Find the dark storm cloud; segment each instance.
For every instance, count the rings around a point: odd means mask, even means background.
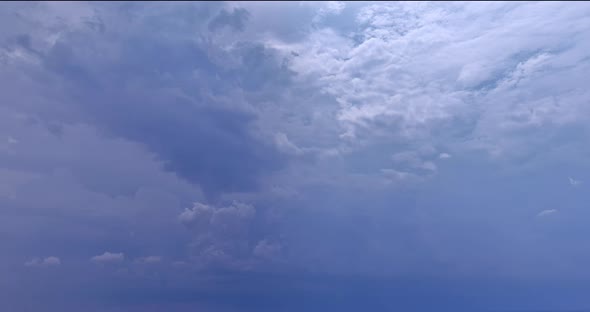
[[[141,143],[163,161],[165,168],[200,186],[210,194],[226,191],[256,190],[258,176],[281,167],[285,161],[271,143],[255,133],[254,124],[256,117],[251,111],[244,108],[243,98],[238,97],[219,99],[228,94],[234,94],[242,87],[253,92],[272,85],[288,83],[289,73],[278,58],[262,45],[246,44],[237,47],[238,63],[229,68],[211,59],[205,43],[187,39],[175,39],[143,33],[122,34],[125,38],[88,30],[84,32],[75,32],[61,38],[42,58],[46,68],[59,76],[72,103],[81,113],[80,120],[94,125],[108,134]]]

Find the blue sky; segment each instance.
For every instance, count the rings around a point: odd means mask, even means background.
[[[13,2],[0,5],[0,306],[5,311],[212,311],[513,311],[590,309],[590,237],[588,196],[590,160],[590,7],[589,3],[521,2],[430,3],[426,2],[313,2],[37,3]]]

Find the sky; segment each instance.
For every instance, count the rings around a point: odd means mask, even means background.
[[[176,312],[425,311],[577,311],[590,309],[590,191],[590,3],[583,2],[245,2],[5,2],[0,6],[0,311]]]

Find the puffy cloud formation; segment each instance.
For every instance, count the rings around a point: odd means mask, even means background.
[[[200,265],[209,265],[244,269],[249,268],[253,265],[252,256],[261,256],[266,259],[277,256],[280,249],[280,245],[270,243],[264,237],[267,224],[257,213],[256,209],[251,205],[235,201],[226,207],[216,207],[196,202],[191,208],[186,208],[178,217],[179,221],[193,233],[193,239],[191,246],[193,260]]]
[[[123,253],[112,253],[107,251],[100,255],[95,256],[91,258],[91,261],[98,263],[116,263],[124,261],[125,257]]]

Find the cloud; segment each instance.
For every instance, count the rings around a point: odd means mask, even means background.
[[[123,253],[112,253],[107,251],[102,254],[103,255],[98,255],[91,258],[91,262],[92,261],[96,263],[116,263],[124,261],[125,257]]]
[[[215,13],[213,9],[205,9],[208,5],[183,5],[171,10],[165,9],[154,16],[138,13],[138,19],[121,18],[121,11],[103,8],[94,10],[92,5],[84,5],[84,11],[67,12],[76,22],[76,27],[66,27],[67,31],[49,20],[42,19],[49,29],[56,29],[54,42],[36,47],[46,34],[39,34],[31,24],[30,44],[35,47],[36,65],[17,61],[6,65],[6,73],[15,71],[31,78],[25,87],[40,93],[45,89],[55,87],[43,101],[34,101],[19,110],[33,115],[44,125],[87,124],[99,130],[100,134],[139,143],[145,149],[167,170],[201,187],[211,196],[230,191],[251,191],[257,189],[260,176],[284,167],[286,160],[275,147],[271,140],[259,131],[258,117],[251,94],[264,93],[272,97],[287,85],[292,74],[284,63],[284,59],[270,47],[258,42],[237,42],[228,47],[218,45],[214,41],[193,38],[194,30],[206,30],[207,18],[178,18],[187,10],[207,17]],[[222,25],[224,18],[243,20],[247,13],[244,9],[236,9],[231,13],[222,13],[209,25]],[[15,91],[11,96],[16,101],[28,97]],[[117,31],[104,25],[107,20],[117,24]],[[43,84],[35,83],[36,78],[48,77]],[[162,26],[156,34],[146,29]],[[18,41],[12,44],[19,49],[24,45]],[[67,11],[64,7],[56,4],[51,6]],[[64,13],[59,10],[57,20]],[[236,28],[242,24],[231,22]],[[43,102],[56,104],[45,106]]]
[[[574,179],[570,177],[568,179],[571,186],[575,187],[579,186],[582,182],[582,181]]]
[[[402,180],[412,176],[416,178],[415,180],[432,176],[436,173],[438,169],[437,165],[433,162],[435,150],[430,147],[424,147],[417,151],[407,151],[395,153],[391,158],[396,169],[386,169],[382,170],[383,173],[390,177],[396,176]]]
[[[564,142],[556,139],[551,145],[544,139],[528,136],[545,126],[546,136],[557,137],[564,127],[574,125],[585,128],[579,116],[585,113],[590,93],[582,91],[577,77],[587,70],[566,65],[575,63],[584,54],[585,44],[559,34],[571,27],[583,27],[582,16],[571,9],[555,5],[520,5],[494,4],[487,8],[489,16],[481,16],[481,8],[467,4],[434,4],[388,3],[366,5],[359,9],[356,22],[358,29],[343,36],[329,29],[321,29],[310,34],[306,41],[299,45],[300,56],[293,59],[293,67],[300,76],[336,99],[340,107],[337,115],[342,131],[342,139],[373,143],[395,142],[399,144],[433,144],[452,145],[467,152],[484,151],[495,160],[529,158],[557,147]],[[459,142],[469,135],[486,136],[485,141]],[[481,24],[479,28],[464,28],[475,15]],[[542,31],[550,40],[543,41],[531,39]],[[483,46],[487,46],[483,63],[480,53],[472,52]],[[552,72],[562,67],[559,76],[569,82],[561,83]],[[502,36],[519,28],[518,38]],[[539,13],[533,18],[526,13],[533,8]],[[317,44],[330,41],[330,49]],[[504,20],[501,25],[492,21],[497,18]],[[554,27],[542,24],[548,19]],[[549,86],[552,90],[541,92]],[[578,7],[585,11],[588,7]]]
[[[545,217],[554,214],[558,212],[558,210],[554,209],[547,209],[542,211],[537,214],[537,217]]]
[[[285,133],[277,133],[275,136],[275,143],[279,149],[283,152],[288,154],[299,155],[303,153],[302,149],[297,146],[292,142],[290,141]]]
[[[248,310],[250,286],[261,280],[263,271],[273,271],[272,278],[316,271],[318,281],[304,284],[319,285],[329,272],[346,288],[344,276],[420,277],[447,275],[455,278],[487,276],[490,271],[516,279],[553,280],[579,276],[589,255],[578,247],[584,243],[588,213],[582,193],[554,187],[556,176],[588,170],[589,92],[585,84],[590,71],[589,6],[552,3],[261,3],[181,3],[172,6],[155,3],[78,3],[73,5],[49,2],[6,4],[0,10],[0,136],[0,195],[2,244],[8,252],[0,261],[0,290],[22,285],[22,294],[30,293],[27,284],[75,287],[96,295],[109,291],[105,304],[138,301],[138,307],[119,306],[129,312],[149,305],[155,292],[162,305],[185,298],[235,303],[233,310]],[[74,262],[62,268],[62,279],[49,281],[49,275],[8,272],[15,262],[22,269],[23,255],[55,253]],[[543,230],[521,218],[531,206],[567,208],[564,219]],[[131,252],[134,265],[111,272],[89,269],[93,263],[124,263]],[[78,264],[76,259],[88,259],[87,250],[104,251],[104,246],[127,253],[106,252]],[[31,266],[53,266],[55,261],[41,258],[26,262]],[[555,218],[556,208],[538,212],[538,218]],[[261,294],[272,288],[292,298],[291,290],[264,285]],[[272,300],[254,300],[272,310],[276,298]],[[296,287],[288,277],[281,287]],[[233,287],[229,296],[216,288]],[[579,187],[581,182],[569,177],[569,184]],[[133,288],[144,295],[128,295]],[[288,304],[277,309],[291,310]]]
[[[251,205],[235,201],[231,205],[223,207],[216,207],[194,202],[193,207],[185,209],[178,217],[182,224],[192,231],[193,235],[191,246],[194,261],[201,267],[214,267],[218,266],[237,269],[245,269],[251,267],[254,255],[268,258],[272,255],[276,255],[280,250],[278,242],[268,243],[265,236],[274,234],[266,229],[268,224],[263,215],[258,215],[256,209]]]
[[[34,258],[29,261],[25,262],[25,266],[34,267],[48,267],[57,266],[61,265],[61,261],[60,258],[54,256],[50,256],[43,259],[38,258]]]
[[[339,15],[343,10],[346,6],[346,3],[341,1],[329,1],[322,3],[322,5],[317,12],[317,13],[313,20],[314,23],[319,23],[325,18],[328,16],[333,15]]]
[[[280,243],[272,242],[271,242],[267,240],[263,240],[259,242],[258,242],[255,247],[253,251],[253,253],[256,257],[267,258],[274,258],[278,256],[280,254],[282,247]]]
[[[452,157],[450,154],[446,153],[441,153],[440,155],[439,153],[439,158],[442,159],[448,159]]]

